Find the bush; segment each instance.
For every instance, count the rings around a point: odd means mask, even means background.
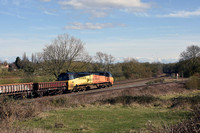
[[[103,101],[101,102],[105,104],[106,103],[112,104],[121,103],[124,105],[130,105],[132,103],[136,103],[145,105],[143,104],[149,104],[157,101],[160,100],[160,99],[153,96],[148,95],[144,95],[142,96],[133,96],[135,97],[131,96],[121,96],[109,99]]]
[[[172,127],[165,132],[170,132],[185,133],[199,133],[200,131],[200,111],[199,109],[195,111],[193,115],[193,117],[188,120],[186,120]]]
[[[200,89],[200,79],[196,76],[191,76],[187,82],[186,83],[186,88],[189,89]]]
[[[186,104],[187,106],[191,106],[193,108],[199,104],[200,102],[200,96],[196,95],[198,96],[188,97],[182,97],[172,98],[171,100],[172,104],[171,107],[176,107],[183,106],[185,109]]]
[[[51,102],[49,104],[55,107],[66,107],[69,103],[67,98],[65,98],[59,97],[61,98],[56,98],[52,99],[48,102]]]
[[[7,97],[0,97],[0,122],[4,121],[11,122],[11,124],[14,120],[18,120],[32,117],[34,116],[36,112],[36,108],[31,104],[27,104],[23,105],[17,102],[11,98]]]
[[[181,120],[178,124],[172,125],[166,125],[165,123],[161,123],[162,125],[162,127],[160,128],[156,127],[151,123],[147,124],[147,130],[148,132],[159,133],[199,133],[200,131],[200,109],[197,105],[197,107],[193,112],[190,116],[189,114],[190,118],[189,119],[185,119]]]

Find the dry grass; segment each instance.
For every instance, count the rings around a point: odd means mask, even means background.
[[[17,102],[9,98],[1,97],[0,100],[0,125],[1,125],[0,127],[7,127],[11,126],[14,122],[14,121],[19,120],[21,120],[34,117],[36,115],[37,109],[34,105],[30,104],[21,104],[21,105]]]

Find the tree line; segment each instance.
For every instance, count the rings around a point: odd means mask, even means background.
[[[199,75],[200,73],[200,47],[196,45],[190,45],[192,46],[188,46],[185,51],[184,51],[180,54],[180,58],[179,62],[175,63],[165,64],[163,67],[163,72],[166,73],[170,74],[173,73],[178,73],[183,77],[189,77],[195,75]]]
[[[163,73],[171,74],[174,73],[178,73],[183,76],[186,77],[190,76],[196,73],[200,73],[200,47],[194,45],[190,46],[184,51],[180,54],[180,58],[179,62],[175,63],[167,64],[162,64],[158,62],[156,63],[140,63],[134,59],[124,60],[123,62],[117,63],[115,61],[115,57],[109,54],[101,52],[97,52],[95,56],[91,57],[85,49],[84,44],[81,40],[71,36],[67,34],[63,34],[56,37],[52,42],[45,46],[42,52],[32,54],[31,59],[27,58],[26,53],[23,54],[22,58],[18,57],[16,58],[15,62],[10,64],[9,71],[16,71],[20,70],[24,72],[27,76],[38,76],[42,75],[53,76],[56,80],[60,73],[67,72],[78,72],[89,71],[87,72],[94,71],[110,71],[116,79],[133,79],[151,77],[155,77]]]

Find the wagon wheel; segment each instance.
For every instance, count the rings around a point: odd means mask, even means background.
[[[36,93],[38,94],[38,97],[42,97],[44,93],[42,90],[41,92]]]
[[[73,93],[77,91],[77,86],[74,86],[72,90],[71,89],[71,93],[72,91]]]
[[[67,89],[66,87],[62,87],[62,94],[66,94],[68,90]]]
[[[99,84],[96,85],[97,89],[101,89],[102,86]]]

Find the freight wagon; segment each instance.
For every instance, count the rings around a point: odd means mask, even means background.
[[[20,95],[18,94],[23,95],[30,95],[33,90],[33,83],[21,83],[17,84],[10,84],[0,85],[0,95]]]
[[[67,89],[66,82],[67,81],[63,82],[55,81],[57,82],[46,82],[32,83],[28,83],[10,84],[0,85],[0,95],[15,96],[31,97],[35,97],[47,95],[54,93],[60,93]]]
[[[59,75],[58,81],[52,82],[46,82],[32,83],[28,83],[10,84],[0,85],[0,96],[3,95],[14,96],[33,97],[37,97],[54,94],[59,94],[64,93],[68,91],[72,91],[71,92],[89,89],[94,88],[102,88],[109,87],[113,85],[114,80],[110,72],[68,72],[67,73],[63,73]]]

